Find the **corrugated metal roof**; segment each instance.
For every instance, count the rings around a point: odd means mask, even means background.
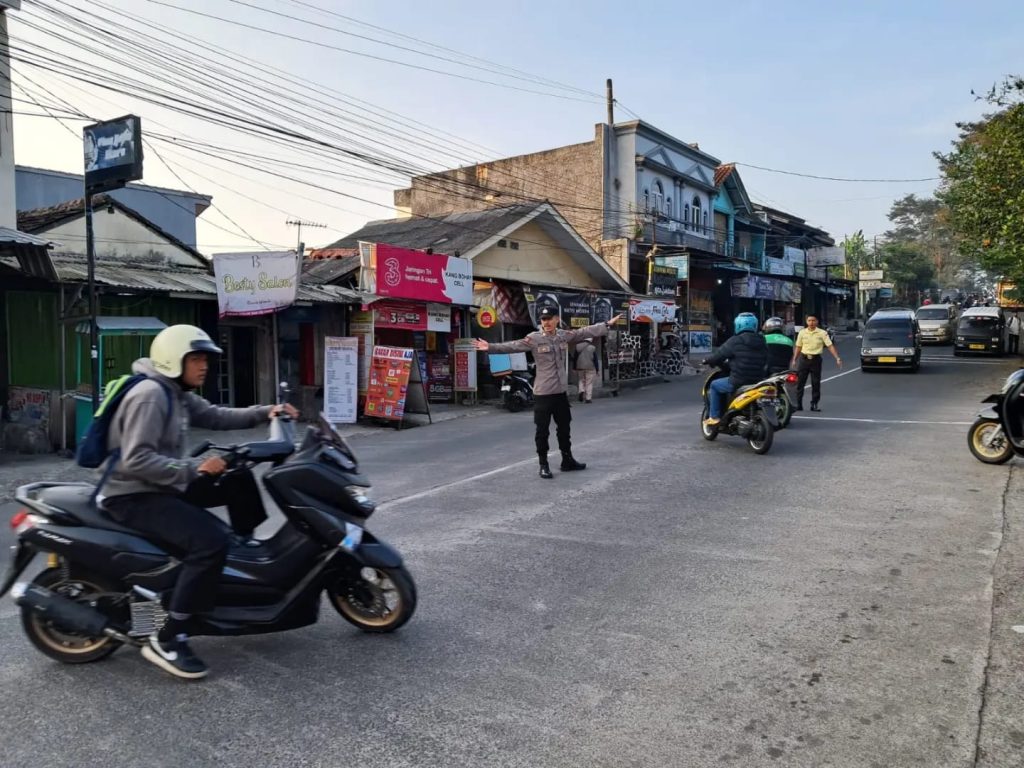
[[[154,317],[120,316],[97,316],[96,321],[98,329],[103,332],[109,332],[113,335],[129,333],[137,333],[141,335],[155,335],[167,327],[165,323]],[[76,327],[76,333],[89,333],[89,322],[81,322]]]
[[[40,247],[44,248],[49,246],[54,245],[53,241],[26,233],[18,230],[5,227],[0,227],[0,243],[9,243],[19,245],[26,245]]]

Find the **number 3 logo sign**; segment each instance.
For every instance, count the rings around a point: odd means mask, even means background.
[[[390,287],[395,288],[401,281],[400,261],[396,258],[392,257],[385,260],[384,264],[385,270],[383,277],[385,283]]]

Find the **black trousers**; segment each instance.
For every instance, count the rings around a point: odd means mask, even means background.
[[[1019,342],[1020,338],[1019,334],[1009,334],[1009,354],[1019,354]]]
[[[114,520],[137,531],[167,548],[170,553],[181,559],[182,567],[168,607],[171,612],[183,614],[206,613],[215,607],[217,588],[229,546],[229,530],[222,522],[203,507],[228,504],[233,528],[247,535],[266,517],[255,481],[250,472],[225,476],[218,484],[215,478],[203,476],[191,484],[184,494],[142,493],[114,497],[104,500],[104,508]]]
[[[549,447],[550,422],[553,416],[556,426],[556,432],[559,449],[565,455],[571,455],[571,444],[570,433],[571,411],[567,395],[563,393],[555,395],[535,395],[534,418],[536,428],[535,435],[536,448],[541,463],[546,464]]]
[[[796,387],[796,404],[802,407],[804,389],[809,374],[811,381],[811,405],[816,405],[820,402],[821,389],[822,355],[811,356],[801,355],[798,360],[797,369],[798,379]]]

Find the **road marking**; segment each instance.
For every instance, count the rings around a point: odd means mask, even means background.
[[[922,362],[935,362],[959,364],[974,365],[1003,365],[1008,361],[996,360],[967,360],[952,358],[937,357],[935,358],[922,358]]]
[[[886,424],[927,425],[969,426],[974,422],[946,421],[901,420],[872,419],[866,418],[835,417],[813,416],[793,416],[794,419],[817,420]]]

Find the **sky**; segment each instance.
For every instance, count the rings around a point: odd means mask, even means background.
[[[410,172],[434,170],[588,141],[605,117],[604,80],[614,79],[617,121],[640,118],[726,162],[736,162],[751,199],[791,212],[828,231],[837,239],[861,229],[869,239],[886,231],[891,203],[906,194],[932,195],[936,181],[873,183],[818,180],[760,170],[753,166],[813,175],[859,179],[928,179],[939,175],[933,151],[948,151],[959,121],[976,119],[986,111],[974,96],[1011,74],[1024,74],[1024,3],[1007,1],[839,3],[737,0],[727,4],[663,2],[630,3],[521,0],[517,3],[297,0],[28,0],[8,17],[14,59],[15,153],[17,164],[78,172],[82,166],[81,115],[95,120],[139,113],[147,136],[144,183],[211,194],[215,205],[198,220],[198,248],[205,253],[295,246],[297,232],[285,222],[297,218],[326,225],[302,231],[307,246],[324,246],[371,220],[392,217],[392,190],[406,185]],[[296,147],[283,138],[260,139],[102,87],[138,93],[138,81],[152,83],[154,77],[171,77],[177,105],[186,110],[205,92],[230,124],[247,108],[252,120],[315,135],[333,148],[321,151]],[[252,77],[288,76],[281,94],[248,95],[233,73],[213,73],[189,52],[196,41],[244,61],[231,63]],[[52,11],[83,15],[124,42],[99,41],[113,64],[82,48],[96,43]],[[205,80],[197,87],[151,57],[161,51]],[[70,57],[80,80],[52,71],[58,58]],[[338,162],[337,146],[374,160]],[[390,59],[463,76],[454,77],[381,60]],[[68,118],[61,123],[44,113],[58,110]],[[508,67],[526,73],[512,80]]]

